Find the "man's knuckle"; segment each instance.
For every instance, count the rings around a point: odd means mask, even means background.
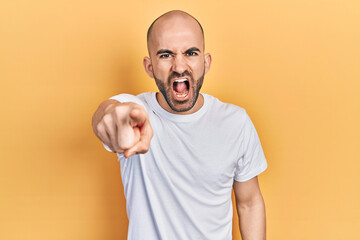
[[[108,126],[111,125],[112,125],[113,121],[112,116],[110,114],[106,114],[105,116],[104,114],[103,120],[104,124]]]
[[[120,106],[115,107],[113,112],[116,117],[120,118],[124,116],[125,110],[124,106],[120,105]]]
[[[104,131],[104,127],[100,122],[98,125],[97,123],[96,129],[98,133],[102,133]]]

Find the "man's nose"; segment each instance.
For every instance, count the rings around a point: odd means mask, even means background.
[[[183,56],[179,55],[177,55],[174,59],[173,61],[172,68],[173,71],[178,73],[180,74],[186,71],[187,69],[188,71],[188,66],[186,60]]]

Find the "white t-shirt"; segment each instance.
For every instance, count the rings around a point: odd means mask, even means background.
[[[154,133],[149,150],[146,154],[137,154],[127,159],[118,153],[129,221],[128,239],[133,240],[213,240],[232,240],[232,221],[233,213],[231,195],[234,180],[244,182],[256,176],[267,168],[267,163],[256,131],[245,110],[235,105],[223,103],[214,97],[203,93],[204,105],[196,113],[185,115],[172,114],[163,109],[158,103],[154,91],[135,96],[126,94],[121,94],[110,98],[123,102],[134,102],[140,104],[147,110]]]

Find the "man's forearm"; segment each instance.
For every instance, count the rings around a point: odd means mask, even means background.
[[[239,218],[239,224],[242,240],[266,240],[266,222],[265,205],[262,197],[259,197],[254,203],[248,204],[238,205],[237,207]]]

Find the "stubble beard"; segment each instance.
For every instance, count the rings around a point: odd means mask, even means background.
[[[154,73],[154,78],[157,86],[159,90],[164,97],[167,103],[172,110],[176,112],[185,112],[191,110],[194,106],[198,98],[201,87],[202,87],[205,73],[203,73],[201,77],[197,80],[195,81],[192,75],[190,74],[187,71],[182,74],[179,74],[175,72],[170,75],[167,81],[167,86],[165,86],[165,82],[157,78]],[[174,99],[173,100],[172,93],[172,78],[177,77],[182,77],[184,76],[189,76],[191,82],[190,84],[191,88],[191,92],[189,88],[189,90],[192,95],[190,99],[183,101],[178,101]]]

